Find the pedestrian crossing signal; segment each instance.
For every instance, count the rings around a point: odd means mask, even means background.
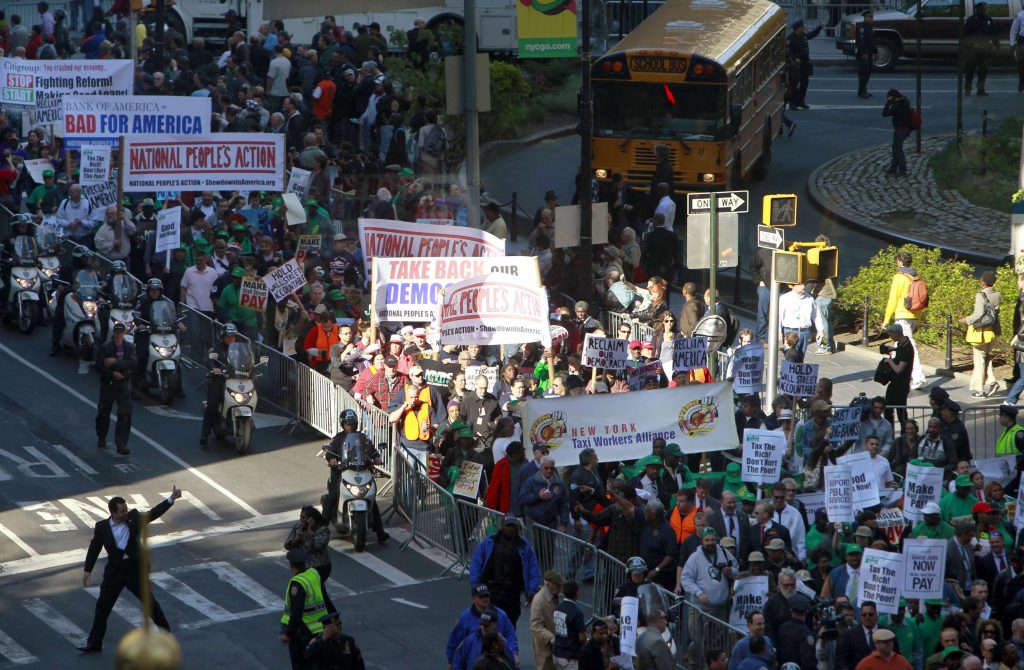
[[[802,284],[805,280],[804,272],[806,263],[806,254],[802,252],[776,251],[773,254],[773,261],[774,281],[779,283],[790,284]]]
[[[806,273],[811,279],[815,279],[819,281],[826,279],[836,278],[838,274],[838,249],[832,245],[831,247],[811,248],[807,250],[807,261],[808,267]]]
[[[797,220],[797,194],[775,194],[763,196],[762,211],[763,224],[773,227],[795,227]]]

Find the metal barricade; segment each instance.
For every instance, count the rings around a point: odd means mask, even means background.
[[[705,653],[713,648],[729,652],[739,639],[745,636],[746,632],[730,625],[724,621],[704,611],[688,599],[684,599],[679,609],[680,616],[674,618],[669,627],[675,644],[676,664],[678,668],[700,667],[704,663]]]
[[[208,316],[185,305],[180,305],[181,313],[187,317],[183,323],[185,327],[179,338],[183,357],[200,367],[205,367],[209,350],[216,345],[218,337],[218,325]]]
[[[971,451],[974,459],[988,458],[996,456],[996,446],[999,438],[1006,429],[999,422],[999,405],[972,407],[965,408],[961,414],[961,419],[967,431],[969,438]]]
[[[330,378],[306,366],[300,364],[289,358],[296,373],[296,393],[297,399],[296,415],[316,430],[328,436],[332,436],[337,432],[339,412],[337,406],[337,398],[336,387]]]
[[[259,400],[268,403],[282,411],[310,424],[309,416],[301,416],[299,409],[299,390],[305,388],[303,394],[308,393],[308,378],[305,387],[299,381],[300,368],[305,368],[309,373],[316,374],[312,369],[305,367],[274,349],[258,342],[251,342],[256,361],[265,355],[268,359],[268,363],[262,375],[257,379],[256,384]]]
[[[625,564],[602,550],[598,550],[595,557],[594,578],[592,595],[593,611],[594,616],[602,617],[613,613],[613,599],[617,588],[628,580],[628,574]]]
[[[403,506],[398,509],[409,518],[412,536],[400,547],[403,551],[412,541],[419,541],[439,549],[453,557],[453,562],[441,574],[446,574],[458,566],[466,550],[459,529],[455,499],[449,492],[428,478],[423,470],[415,465],[417,458],[408,450],[399,446],[396,460],[405,460],[399,471],[405,481],[396,485],[396,489],[412,486],[412,492],[405,488],[397,498]]]
[[[459,548],[465,552],[459,557],[463,566],[459,573],[460,578],[469,570],[471,558],[476,547],[484,538],[497,532],[500,527],[501,512],[463,500],[457,500],[457,517],[459,525],[459,534],[462,542]]]
[[[619,326],[624,324],[629,326],[631,330],[631,338],[646,341],[653,341],[655,337],[655,330],[650,326],[631,318],[627,313],[605,312],[606,332],[609,337],[618,337],[618,330]]]
[[[537,556],[541,571],[554,570],[567,580],[573,580],[580,583],[582,592],[586,574],[585,565],[595,557],[597,550],[594,545],[571,535],[532,522],[527,520],[526,526],[527,532]],[[588,596],[584,590],[577,601],[583,604],[593,601],[588,600]]]

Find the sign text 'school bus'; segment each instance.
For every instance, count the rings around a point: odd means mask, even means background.
[[[593,164],[597,181],[606,182],[619,172],[627,184],[647,192],[657,163],[655,146],[666,144],[673,168],[676,193],[738,187],[747,177],[763,178],[771,159],[771,143],[782,124],[785,85],[784,75],[786,20],[780,6],[766,0],[668,0],[592,66],[594,111]]]

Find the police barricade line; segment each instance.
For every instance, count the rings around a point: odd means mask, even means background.
[[[402,447],[399,458],[407,461],[402,467],[409,467],[410,471],[404,471],[403,478],[414,486],[415,490],[411,500],[403,500],[401,504],[411,506],[410,522],[411,528],[410,538],[400,547],[403,551],[411,541],[419,541],[439,549],[452,557],[452,564],[440,574],[446,574],[458,566],[465,551],[457,518],[456,503],[454,498],[450,493],[428,478],[422,469],[411,464],[419,459]],[[408,492],[404,492],[401,497],[408,498]]]
[[[628,578],[626,565],[614,557],[602,550],[597,550],[595,558],[593,593],[593,615],[602,617],[613,613],[613,598],[618,587],[626,582]]]
[[[537,555],[541,573],[551,570],[558,572],[565,580],[577,581],[581,591],[578,602],[588,608],[592,608],[593,598],[593,589],[588,587],[589,582],[596,580],[596,576],[592,576],[594,568],[593,562],[597,551],[594,545],[581,539],[528,520],[526,524],[526,533]]]
[[[998,441],[1005,429],[999,422],[999,405],[964,408],[961,414],[961,419],[966,429],[974,459],[990,458],[998,456],[996,449]],[[1017,450],[1009,452],[1015,455]]]
[[[609,337],[618,337],[618,329],[623,324],[629,326],[631,330],[631,339],[637,339],[643,341],[653,341],[655,334],[654,329],[648,325],[635,320],[625,313],[609,312],[605,312],[606,332]]]
[[[338,414],[335,386],[329,378],[307,367],[292,361],[297,375],[297,401],[296,414],[313,428],[326,435],[333,436],[337,428]]]
[[[724,620],[704,610],[685,596],[679,596],[674,593],[656,585],[660,598],[667,607],[669,618],[669,630],[672,640],[672,651],[678,668],[702,667],[706,652],[713,649],[718,649],[728,653],[739,639],[745,636],[746,632],[730,625]],[[721,614],[727,617],[728,603]]]
[[[496,510],[472,503],[466,500],[456,499],[457,518],[459,525],[459,532],[462,540],[460,560],[463,565],[457,577],[461,578],[469,568],[471,558],[476,547],[484,538],[497,532],[500,527],[500,519],[502,514]]]
[[[417,476],[419,465],[418,461],[404,449],[395,452],[392,469],[392,479],[394,488],[393,503],[394,511],[411,523],[414,512],[414,508],[422,498],[418,493],[422,486]]]
[[[300,366],[295,360],[285,356],[280,352],[261,343],[250,341],[256,361],[265,355],[268,359],[268,363],[261,376],[257,377],[256,384],[259,400],[265,402],[294,417],[309,423],[309,418],[299,415],[298,396],[309,393],[309,384],[300,385],[299,370]]]
[[[185,328],[178,340],[181,344],[183,357],[190,360],[199,367],[205,367],[209,350],[215,345],[218,336],[217,325],[210,317],[182,304],[181,309],[186,318],[183,324]]]

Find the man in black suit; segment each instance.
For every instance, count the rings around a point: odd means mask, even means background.
[[[772,520],[773,510],[772,502],[762,500],[755,508],[755,517],[756,523],[747,528],[748,548],[749,552],[758,551],[764,552],[766,546],[771,539],[780,538],[785,542],[786,547],[792,551],[792,541],[788,528]]]
[[[947,579],[955,579],[965,594],[976,576],[974,561],[974,548],[972,544],[977,529],[973,522],[965,519],[957,521],[954,527],[955,535],[947,541],[946,564],[946,573]]]
[[[976,557],[976,571],[978,578],[983,579],[991,588],[994,584],[996,577],[1009,566],[1009,556],[1005,548],[1005,540],[1000,532],[992,531],[989,536],[990,552],[980,557]],[[994,596],[994,592],[990,587],[990,591]]]
[[[876,603],[867,601],[860,605],[860,622],[846,631],[839,639],[836,657],[837,662],[836,670],[853,670],[866,657],[874,650],[873,634],[878,628],[878,617]]]
[[[720,509],[708,515],[708,524],[717,531],[719,538],[732,537],[736,543],[736,554],[742,564],[746,564],[746,558],[750,553],[748,536],[750,525],[749,517],[737,508],[737,500],[735,495],[732,491],[726,490],[721,493]]]
[[[132,418],[132,395],[131,382],[132,372],[137,365],[135,344],[126,341],[126,326],[122,323],[116,323],[112,330],[111,339],[99,347],[97,361],[100,374],[100,393],[95,424],[99,449],[105,448],[107,433],[109,429],[111,409],[116,401],[117,407],[115,437],[116,452],[123,456],[130,453],[127,444],[130,435]]]
[[[111,518],[96,523],[93,537],[87,552],[82,585],[88,585],[101,548],[106,550],[107,560],[100,592],[96,606],[94,622],[85,646],[78,649],[83,653],[97,653],[101,652],[109,615],[122,590],[126,588],[140,599],[140,567],[139,563],[141,526],[143,521],[149,523],[162,516],[182,494],[178,487],[173,487],[171,495],[144,515],[136,509],[129,510],[123,497],[113,497],[108,504]],[[169,625],[155,597],[152,601],[152,618],[157,626],[169,631]]]

